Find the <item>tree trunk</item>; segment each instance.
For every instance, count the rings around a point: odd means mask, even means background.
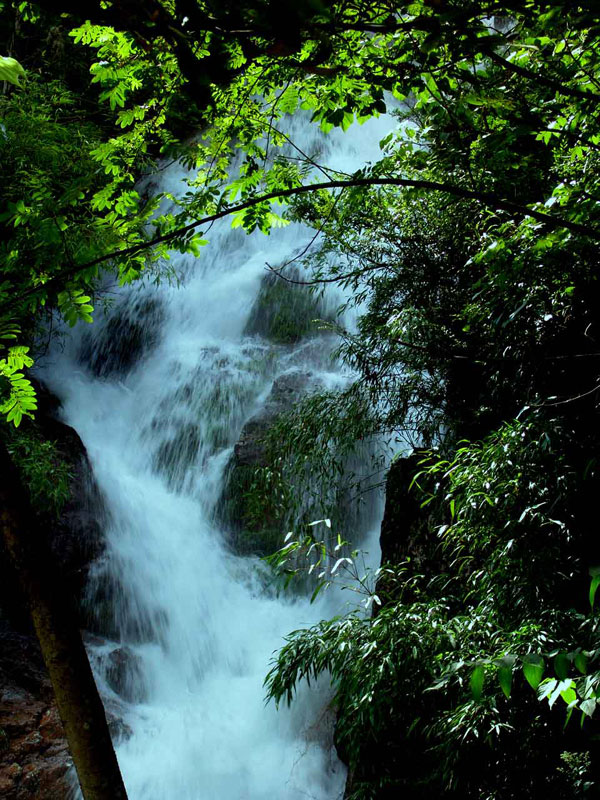
[[[28,495],[21,484],[5,445],[0,441],[0,522],[4,543],[28,605],[35,630],[54,691],[59,712],[85,800],[126,800],[127,795],[112,744],[105,715],[82,640],[74,604],[70,597],[66,597],[45,541],[36,524]]]

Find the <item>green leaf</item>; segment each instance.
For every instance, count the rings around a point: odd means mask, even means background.
[[[595,598],[597,590],[600,585],[600,575],[595,575],[592,579],[590,586],[589,595],[589,599],[590,605],[592,610],[594,610],[594,606]]]
[[[574,688],[573,682],[571,682],[572,685],[568,687],[561,692],[561,697],[566,704],[569,705],[577,700],[577,694]]]
[[[546,678],[540,685],[538,689],[538,697],[540,701],[549,697],[553,693],[559,682],[556,678]]]
[[[565,703],[569,704],[578,698],[574,689],[574,682],[571,680],[563,680],[558,682],[549,696],[548,701],[550,708],[554,705],[559,696],[563,699]]]
[[[597,701],[594,699],[588,699],[581,702],[580,707],[581,711],[587,716],[591,717],[596,709]]]
[[[569,659],[567,655],[563,653],[556,654],[554,661],[554,669],[557,676],[560,680],[566,679],[568,673],[569,663]]]
[[[536,691],[542,679],[544,671],[544,661],[542,656],[530,654],[523,657],[522,669],[525,677],[530,686]]]
[[[313,603],[321,592],[322,590],[330,585],[329,581],[324,580],[319,582],[312,594],[310,599],[310,603]]]
[[[495,661],[498,672],[498,678],[502,691],[508,700],[510,697],[512,684],[513,670],[516,659],[515,655],[508,654]]]
[[[509,699],[511,694],[512,678],[513,672],[512,667],[504,666],[498,667],[498,679],[502,690],[506,698]]]
[[[20,80],[26,74],[24,69],[16,59],[9,57],[0,57],[0,80],[5,81],[17,86],[21,85]]]
[[[290,87],[284,91],[280,97],[278,103],[279,109],[284,113],[293,114],[298,106],[299,98],[298,90],[294,87]]]
[[[587,657],[585,653],[581,652],[575,656],[574,662],[575,666],[578,670],[580,672],[584,675],[587,673]]]
[[[481,700],[483,686],[485,678],[485,671],[483,665],[478,665],[474,669],[470,679],[470,687],[472,695],[475,700]]]

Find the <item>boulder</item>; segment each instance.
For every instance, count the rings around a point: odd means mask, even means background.
[[[111,651],[106,658],[105,670],[104,674],[107,682],[113,691],[128,702],[137,703],[142,702],[145,694],[143,685],[140,658],[130,647],[120,646]]]
[[[54,701],[52,689],[35,636],[13,631],[5,621],[0,620],[0,796],[5,800],[63,800],[70,795],[68,774],[72,763],[62,724]],[[132,732],[122,720],[123,709],[120,703],[113,699],[104,704],[112,740],[127,738]],[[125,665],[129,655],[119,653],[115,659],[121,676],[121,680],[125,681]]]
[[[262,409],[247,421],[234,448],[233,467],[263,467],[268,465],[268,460],[265,448],[264,439],[270,428],[281,414],[290,410],[294,404],[304,395],[316,390],[321,384],[309,371],[294,370],[278,377],[274,380],[271,390]]]
[[[82,337],[79,355],[79,360],[97,377],[124,376],[138,363],[141,358],[155,346],[159,339],[164,313],[163,307],[156,297],[137,294],[133,296],[126,296],[122,302],[114,308],[105,320],[98,320],[90,331]]]
[[[70,495],[58,519],[39,511],[42,523],[47,530],[50,547],[63,579],[69,582],[76,597],[81,599],[91,564],[99,558],[104,550],[103,532],[107,519],[105,503],[94,477],[86,450],[77,432],[69,426],[57,420],[49,418],[41,422],[45,436],[56,441],[61,455],[68,463],[71,476]]]
[[[273,491],[270,496],[265,494],[265,487],[261,487],[261,497],[260,508],[256,508],[251,491],[263,468],[275,466],[265,444],[265,437],[280,415],[290,410],[294,404],[305,395],[318,389],[322,384],[312,373],[305,370],[296,369],[285,373],[276,378],[262,408],[246,422],[234,447],[234,452],[228,467],[223,492],[216,510],[217,517],[229,532],[229,544],[236,553],[264,556],[272,553],[280,546],[283,523],[282,510]]]
[[[417,450],[410,455],[397,459],[392,463],[386,479],[386,502],[381,527],[380,542],[382,554],[381,564],[398,565],[410,559],[411,571],[418,574],[433,575],[439,573],[445,566],[437,535],[437,525],[431,520],[428,506],[422,507],[422,496],[415,490],[410,489],[411,482],[420,468],[419,463],[423,457],[423,452]],[[390,590],[384,573],[377,583],[377,592],[384,605],[389,596]]]
[[[59,401],[39,383],[36,387],[39,407],[35,422],[30,428],[31,436],[41,442],[47,441],[55,443],[56,455],[69,475],[69,496],[58,514],[49,502],[32,500],[38,525],[45,539],[54,562],[53,567],[62,582],[67,583],[74,597],[81,604],[88,573],[91,565],[104,551],[103,531],[106,523],[106,510],[100,491],[95,481],[85,447],[76,431],[56,418]],[[28,629],[28,618],[12,573],[8,567],[0,544],[0,613],[11,619],[18,629]],[[20,458],[18,446],[15,451],[15,459]],[[7,445],[10,450],[14,446],[8,438]]]
[[[263,278],[258,296],[251,310],[244,334],[251,336],[258,335],[276,344],[294,344],[308,336],[316,336],[319,332],[319,320],[333,321],[334,315],[326,306],[321,295],[312,291],[311,287],[288,281],[302,280],[302,274],[296,269],[285,273],[286,280],[274,273],[267,273]]]
[[[381,563],[394,567],[410,559],[410,567],[413,573],[432,575],[444,570],[443,556],[440,552],[437,528],[430,516],[429,507],[422,507],[422,498],[418,492],[410,489],[411,482],[419,469],[419,463],[424,454],[418,450],[409,455],[395,460],[390,467],[386,481],[386,496],[384,514],[381,526],[380,542],[382,553]],[[417,773],[427,774],[427,764],[418,765],[427,749],[422,741],[413,740],[391,724],[389,729],[378,731],[377,741],[370,736],[361,741],[359,761],[355,769],[349,771],[344,798],[351,798],[361,786],[371,786],[380,775],[388,776],[389,788],[381,790],[377,797],[386,800],[401,796],[406,789],[404,780],[408,764],[413,764]],[[394,602],[395,580],[383,571],[377,582],[376,591],[384,606]],[[348,765],[347,755],[336,737],[336,744],[339,758]],[[381,607],[373,605],[373,616],[377,615]],[[403,599],[409,601],[410,597],[405,588]]]

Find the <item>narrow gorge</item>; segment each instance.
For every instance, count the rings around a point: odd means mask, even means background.
[[[15,800],[589,800],[600,788],[600,540],[596,533],[600,467],[600,278],[600,8],[597,2],[497,0],[485,6],[472,0],[89,0],[0,1],[0,657],[0,797]]]
[[[320,330],[318,320],[333,319],[344,297],[334,291],[317,296],[268,272],[265,264],[280,265],[305,249],[312,233],[298,224],[264,235],[245,236],[223,221],[208,233],[210,242],[200,259],[173,255],[173,267],[181,276],[181,285],[140,286],[118,292],[92,330],[77,330],[59,343],[44,361],[40,377],[61,400],[60,417],[82,437],[98,488],[95,512],[102,525],[103,552],[92,564],[83,596],[87,646],[105,703],[115,725],[117,753],[131,800],[263,800],[335,799],[344,795],[345,771],[333,748],[333,716],[327,679],[301,689],[290,709],[265,703],[262,683],[285,634],[346,609],[347,599],[332,587],[311,604],[303,593],[277,591],[270,568],[259,559],[282,546],[286,531],[274,523],[247,525],[243,505],[253,467],[264,466],[260,440],[272,421],[308,391],[342,386],[349,378],[331,356],[337,344],[333,333]],[[378,142],[394,123],[387,117],[330,137],[318,139],[307,124],[297,123],[291,135],[303,150],[317,153],[332,167],[350,172],[377,153]],[[367,551],[373,567],[377,565],[381,501],[374,492],[362,514],[362,529],[342,532]],[[163,175],[166,187],[182,178],[173,166]]]

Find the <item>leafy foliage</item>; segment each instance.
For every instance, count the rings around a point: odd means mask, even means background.
[[[10,57],[0,56],[0,80],[19,86],[21,78],[25,75],[25,71],[20,63],[15,59]]]
[[[0,412],[6,415],[7,422],[13,422],[16,428],[20,423],[24,415],[33,416],[33,412],[37,407],[35,392],[31,383],[20,370],[33,364],[33,359],[28,356],[29,348],[22,346],[8,347],[6,358],[0,359],[0,376],[6,380],[9,388],[9,396],[0,406]]]
[[[41,60],[39,80],[27,62],[27,84],[3,95],[0,152],[5,173],[0,222],[3,227],[0,314],[21,342],[1,350],[2,410],[16,424],[34,408],[24,371],[46,310],[56,308],[68,324],[91,319],[94,295],[103,266],[127,284],[168,258],[169,248],[200,255],[209,221],[232,213],[234,226],[266,232],[294,217],[315,226],[321,246],[306,257],[314,280],[339,282],[363,312],[356,332],[344,331],[339,354],[358,376],[345,392],[313,396],[273,430],[274,460],[265,481],[281,501],[277,519],[331,517],[337,535],[346,488],[359,482],[354,465],[379,435],[396,447],[427,448],[411,491],[421,491],[422,517],[399,558],[380,575],[382,607],[371,619],[356,613],[292,635],[267,680],[271,697],[290,699],[297,681],[329,669],[337,689],[339,743],[356,776],[349,790],[355,796],[382,797],[403,791],[415,797],[572,797],[574,791],[593,791],[598,696],[596,591],[600,551],[594,531],[598,477],[598,257],[600,17],[594,3],[474,2],[281,2],[168,3],[157,0],[138,9],[107,3],[87,4],[83,19],[71,11],[71,45],[90,65],[93,113]],[[285,116],[303,110],[325,133],[391,110],[402,124],[381,142],[381,159],[348,177],[297,151],[282,127]],[[184,187],[161,195],[142,195],[135,181],[160,158],[179,160],[190,169]],[[43,23],[51,4],[43,0],[20,9],[30,30]],[[319,190],[311,189],[316,169],[326,178]],[[204,133],[190,138],[185,116]],[[293,551],[313,547],[298,535]],[[566,722],[576,709],[583,728]]]
[[[70,497],[70,482],[72,475],[68,464],[55,442],[45,437],[37,427],[32,426],[25,430],[5,429],[4,434],[6,438],[7,448],[12,458],[17,465],[24,483],[28,488],[34,506],[45,513],[49,512],[53,516],[59,517],[64,506]]]
[[[321,250],[305,260],[315,280],[337,280],[353,292],[351,301],[367,307],[356,334],[347,334],[339,353],[358,373],[354,390],[370,401],[366,429],[415,446],[422,453],[410,493],[420,493],[421,517],[414,531],[397,529],[395,547],[406,560],[380,576],[377,592],[384,606],[369,620],[355,614],[292,635],[267,680],[267,692],[277,700],[289,699],[298,681],[330,669],[337,694],[339,745],[353,772],[351,797],[383,797],[403,791],[415,797],[573,797],[573,790],[593,792],[595,767],[569,779],[563,764],[595,757],[598,648],[595,602],[598,549],[592,534],[597,484],[597,367],[593,337],[598,315],[596,249],[583,233],[546,228],[533,218],[466,199],[386,188],[346,191],[326,213],[312,197],[295,202],[294,213],[324,232]],[[398,113],[404,125],[382,142],[383,158],[369,174],[394,174],[476,188],[498,199],[517,196],[530,208],[556,209],[593,227],[597,210],[584,199],[596,184],[597,107],[588,101],[598,86],[598,61],[592,42],[599,21],[587,8],[571,12],[557,2],[535,14],[531,7],[506,9],[506,16],[466,23],[453,43],[442,32],[452,21],[453,6],[442,16],[432,49],[419,50],[420,34],[410,34],[420,72]],[[414,653],[406,653],[403,642],[386,643],[382,626],[390,633],[407,618],[420,637]],[[566,121],[585,120],[583,140]]]

